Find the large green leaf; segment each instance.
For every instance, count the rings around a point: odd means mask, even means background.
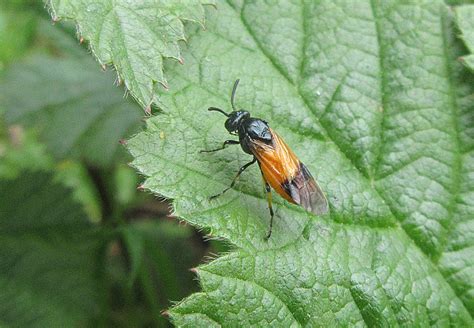
[[[98,277],[101,266],[101,258],[104,237],[89,222],[81,207],[72,200],[71,193],[61,185],[52,182],[52,175],[44,173],[24,173],[16,180],[0,181],[0,284],[1,288],[0,299],[0,325],[11,326],[37,326],[59,327],[84,326],[90,318],[100,313],[100,306],[103,295],[102,284]]]
[[[6,110],[5,117],[8,124],[20,124],[38,129],[50,152],[58,158],[72,157],[81,158],[92,164],[104,166],[113,164],[121,150],[118,141],[138,129],[142,115],[139,107],[124,99],[123,91],[113,85],[114,79],[114,72],[100,72],[88,54],[76,44],[68,33],[51,28],[46,22],[41,22],[38,39],[45,44],[45,48],[56,46],[55,56],[43,53],[31,55],[8,69],[0,86],[0,103]]]
[[[461,57],[462,62],[466,64],[467,67],[474,71],[474,4],[470,5],[466,5],[460,6],[455,9],[456,13],[456,18],[458,26],[462,34],[461,37],[463,38],[464,42],[470,53],[468,55]]]
[[[176,325],[225,325],[331,326],[338,325],[473,326],[474,302],[474,189],[473,80],[456,61],[458,54],[450,13],[440,1],[326,1],[289,3],[240,2],[220,3],[218,13],[209,13],[208,31],[192,30],[189,42],[190,56],[185,56],[186,67],[169,64],[171,94],[162,97],[164,113],[148,120],[147,129],[128,142],[135,166],[147,178],[143,187],[173,199],[176,215],[199,227],[209,227],[214,235],[229,239],[238,250],[198,269],[203,291],[188,298],[170,311]],[[249,109],[254,115],[268,120],[307,165],[327,194],[331,209],[330,216],[317,217],[276,197],[276,221],[272,237],[267,242],[263,238],[268,227],[269,216],[257,166],[248,170],[233,190],[211,202],[208,198],[228,185],[239,167],[251,159],[237,147],[212,154],[199,154],[199,149],[216,147],[230,137],[223,128],[224,116],[205,111],[210,105],[229,109],[229,92],[235,78],[242,78],[237,95],[238,107]]]
[[[101,64],[114,64],[121,79],[125,80],[125,85],[143,106],[148,106],[157,99],[154,91],[156,82],[160,83],[166,87],[167,83],[163,73],[163,58],[172,58],[182,61],[178,41],[185,40],[183,21],[197,22],[203,25],[205,20],[203,4],[214,4],[214,0],[192,0],[184,2],[173,0],[147,0],[143,1],[113,0],[100,1],[88,0],[47,0],[54,20],[65,18],[74,20],[77,24],[79,33],[83,38],[90,41],[90,47]]]

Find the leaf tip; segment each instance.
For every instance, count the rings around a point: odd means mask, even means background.
[[[160,81],[159,83],[161,84],[163,88],[167,91],[169,90],[169,87],[167,83],[165,82],[167,81]]]
[[[190,267],[189,271],[197,275],[198,273],[198,269],[195,267],[191,268]]]
[[[147,116],[151,116],[152,112],[151,105],[149,105],[145,107],[145,113]]]
[[[123,145],[127,145],[127,140],[125,139],[120,139],[119,142],[119,144]]]
[[[137,186],[137,190],[142,191],[146,190],[145,189],[144,185],[142,184],[141,184]]]
[[[181,56],[178,60],[178,62],[182,65],[184,65],[184,60]]]
[[[171,317],[170,316],[169,312],[167,311],[169,310],[162,310],[161,313],[161,315],[167,318]]]
[[[84,42],[84,38],[82,35],[79,39],[79,43],[82,44]]]

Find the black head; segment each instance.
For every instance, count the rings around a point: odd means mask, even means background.
[[[228,133],[236,132],[243,121],[246,118],[250,117],[250,113],[246,111],[242,110],[238,111],[234,111],[229,114],[228,118],[225,123],[225,128],[230,132]]]
[[[234,103],[234,99],[237,87],[239,83],[239,79],[237,79],[234,84],[231,95],[231,103],[233,110],[230,114],[225,113],[224,111],[215,107],[211,107],[207,110],[212,111],[217,111],[223,114],[228,117],[225,123],[225,128],[231,133],[238,131],[239,126],[245,119],[250,117],[250,113],[244,110],[236,110]]]

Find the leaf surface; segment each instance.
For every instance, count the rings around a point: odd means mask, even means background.
[[[168,0],[147,0],[143,1],[115,0],[98,1],[90,0],[48,0],[48,4],[54,21],[61,18],[72,19],[77,23],[80,35],[89,41],[93,52],[101,64],[113,64],[126,86],[139,103],[145,107],[157,100],[154,90],[157,82],[165,86],[167,82],[163,72],[163,58],[171,58],[182,61],[178,41],[185,40],[183,21],[190,21],[204,25],[205,18],[203,4],[214,4],[213,0],[172,1]]]
[[[146,177],[145,188],[173,199],[176,215],[196,226],[210,228],[213,235],[231,240],[238,250],[198,269],[203,292],[192,295],[170,311],[175,324],[266,326],[382,326],[473,325],[474,271],[473,171],[474,167],[473,101],[473,80],[456,61],[459,51],[449,11],[443,2],[357,1],[328,1],[286,2],[277,6],[261,2],[238,2],[220,3],[218,13],[209,13],[208,32],[190,27],[188,66],[184,68],[170,63],[170,94],[161,98],[164,113],[148,120],[146,129],[128,142],[129,150],[135,158],[133,164]],[[209,201],[208,197],[227,187],[240,166],[252,159],[236,147],[211,154],[200,154],[198,150],[217,148],[225,139],[232,139],[223,128],[225,116],[205,111],[210,105],[230,110],[229,93],[235,78],[241,79],[236,101],[238,106],[269,122],[308,167],[326,193],[331,207],[330,215],[319,218],[275,196],[276,219],[272,238],[267,242],[263,240],[270,221],[258,167],[253,166],[244,173],[235,188],[216,200]]]

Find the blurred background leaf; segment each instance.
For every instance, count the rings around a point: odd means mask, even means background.
[[[24,1],[10,1],[8,2],[2,2],[0,6],[0,74],[7,64],[22,54],[27,49],[33,38],[36,25],[36,16],[29,10],[24,10]]]
[[[192,228],[188,226],[181,226],[170,220],[159,220],[142,218],[120,229],[123,244],[114,244],[114,256],[110,257],[107,267],[112,280],[114,294],[116,298],[111,302],[114,309],[110,322],[112,326],[129,327],[144,326],[158,324],[166,326],[168,323],[161,313],[166,308],[162,305],[178,301],[192,291],[197,291],[198,287],[193,274],[189,269],[198,265],[207,251],[202,245],[202,241],[194,233]],[[127,252],[126,256],[119,256],[125,249]]]
[[[91,224],[80,205],[73,201],[71,192],[60,184],[53,182],[53,175],[46,173],[29,173],[23,171],[18,178],[0,182],[0,266],[0,323],[10,326],[67,326],[80,324],[84,325],[97,316],[102,310],[105,293],[100,274],[103,268],[101,255],[107,239],[104,232]]]
[[[52,158],[47,153],[46,146],[39,142],[35,132],[30,130],[25,131],[23,127],[19,125],[14,125],[7,127],[2,120],[0,115],[0,179],[14,178],[18,176],[22,170],[29,169],[29,170],[48,169],[52,167],[54,162]]]
[[[17,1],[0,2],[0,178],[3,206],[0,212],[1,243],[4,247],[0,259],[3,276],[0,280],[6,292],[0,298],[0,326],[115,326],[119,327],[170,326],[160,312],[197,289],[197,283],[188,269],[198,265],[209,252],[226,251],[227,246],[218,242],[207,243],[194,229],[168,218],[169,204],[168,200],[136,191],[141,178],[127,165],[130,157],[118,141],[140,130],[143,112],[126,94],[112,70],[104,72],[87,50],[87,44],[79,44],[73,24],[51,23],[42,4],[37,1]],[[15,211],[16,224],[24,229],[13,235],[10,218]],[[71,286],[77,287],[77,293],[66,293]],[[32,273],[43,274],[36,283]],[[43,218],[46,228],[36,229]],[[82,267],[76,273],[68,274],[78,266]],[[7,278],[16,284],[6,285]],[[58,197],[55,202],[45,198]],[[89,295],[82,300],[77,295]]]
[[[57,40],[63,45],[71,41],[71,37],[68,33],[50,25],[51,24],[40,19],[38,27],[41,42],[45,44],[48,53],[33,53],[20,62],[14,64],[6,70],[3,81],[0,85],[2,91],[0,101],[5,110],[5,117],[7,124],[19,124],[36,129],[51,153],[58,159],[69,158],[79,158],[88,163],[98,166],[112,165],[117,159],[118,152],[123,156],[124,152],[118,141],[125,136],[137,131],[142,113],[138,106],[124,99],[123,91],[113,85],[115,73],[111,72],[101,72],[90,56],[84,50],[79,53],[66,50],[80,48],[75,46],[58,48],[56,44]]]

